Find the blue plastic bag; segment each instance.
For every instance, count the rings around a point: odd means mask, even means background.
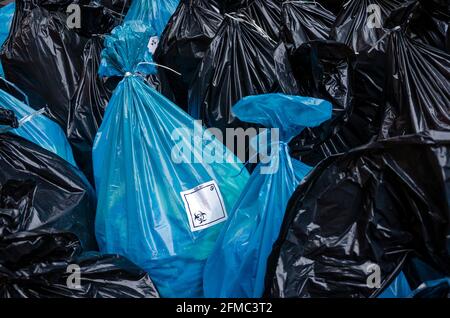
[[[37,111],[33,109],[4,91],[0,89],[0,108],[1,108],[13,111],[19,121],[19,128],[15,129],[0,126],[0,132],[5,132],[7,131],[22,137],[42,147],[43,148],[56,154],[74,166],[76,165],[71,148],[65,135],[60,126],[45,116],[43,110]]]
[[[12,2],[1,8],[0,9],[0,49],[1,47],[8,36],[13,17],[15,9],[15,4],[16,3]],[[4,74],[3,69],[1,65],[1,60],[0,63],[0,77],[4,77]]]
[[[408,298],[449,298],[450,292],[450,277],[429,281],[423,283],[415,290],[410,294]]]
[[[389,287],[385,289],[381,295],[377,297],[380,298],[408,298],[412,292],[412,291],[408,282],[403,272],[400,272],[400,273],[396,278],[390,285]]]
[[[192,118],[146,83],[138,73],[147,74],[153,71],[146,40],[154,33],[141,24],[130,22],[116,28],[106,40],[108,48],[103,51],[100,74],[125,74],[124,78],[118,85],[106,109],[105,117],[96,137],[93,150],[94,172],[98,198],[96,222],[96,235],[101,252],[116,253],[125,256],[148,272],[163,297],[199,297],[203,295],[202,280],[203,268],[227,215],[248,181],[248,173],[238,175],[243,166],[233,154]],[[207,163],[211,158],[203,146],[213,146],[232,163]],[[207,142],[198,139],[198,132],[205,135]]]
[[[271,138],[270,146],[272,150],[270,160],[267,165],[260,163],[252,174],[244,192],[230,214],[229,219],[224,226],[213,251],[206,264],[204,275],[204,291],[206,297],[261,297],[263,293],[267,259],[278,236],[288,201],[301,181],[310,171],[310,167],[290,157],[288,146],[288,142],[306,127],[314,127],[319,125],[330,118],[332,107],[330,103],[323,100],[298,96],[290,96],[279,94],[269,94],[246,97],[239,102],[232,108],[233,112],[241,121],[261,124],[265,127],[279,128],[279,141]]]
[[[156,31],[155,35],[160,36],[164,30],[168,21],[177,8],[179,0],[133,0],[130,8],[124,20],[125,22],[134,21],[139,21],[148,26],[153,28]]]

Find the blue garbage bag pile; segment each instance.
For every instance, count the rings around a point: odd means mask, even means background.
[[[450,10],[441,0],[351,0],[347,1],[209,0],[10,0],[0,3],[0,133],[0,298],[264,298],[441,298],[449,296],[450,262],[450,168]],[[80,274],[80,280],[70,281],[73,268]]]

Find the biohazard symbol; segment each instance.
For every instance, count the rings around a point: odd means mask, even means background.
[[[200,224],[202,224],[207,221],[206,214],[207,216],[207,214],[201,211],[199,211],[199,213],[194,214],[195,221]]]

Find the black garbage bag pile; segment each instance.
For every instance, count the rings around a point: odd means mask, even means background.
[[[89,0],[83,0],[87,2],[81,6],[82,23],[80,28],[77,33],[88,39],[83,48],[82,63],[83,67],[77,84],[78,86],[73,95],[70,101],[67,123],[67,133],[68,139],[72,147],[77,164],[87,177],[92,184],[94,184],[93,180],[92,161],[92,148],[96,133],[102,121],[104,111],[111,96],[113,91],[119,82],[119,78],[101,78],[97,75],[100,62],[100,55],[103,48],[103,35],[109,33],[121,21],[121,17],[119,13],[126,11],[130,4],[130,1],[104,2],[103,6],[95,2],[90,3]]]
[[[402,0],[349,0],[333,21],[333,14],[323,9],[321,5],[301,2],[285,3],[284,9],[295,17],[298,25],[303,26],[299,30],[306,28],[311,24],[310,20],[315,19],[319,21],[311,33],[297,32],[297,44],[290,52],[290,61],[299,84],[299,89],[303,95],[323,98],[332,102],[334,106],[332,120],[313,130],[306,130],[291,142],[292,155],[313,166],[331,155],[341,153],[365,144],[376,138],[379,132],[383,115],[385,98],[384,91],[385,78],[386,42],[390,29],[383,25],[392,13],[406,2]],[[347,52],[345,59],[339,61],[340,52]],[[293,6],[297,9],[287,11]],[[341,45],[329,41],[343,43]],[[285,41],[290,42],[289,37]],[[340,101],[336,102],[336,96]]]
[[[312,96],[330,101],[333,106],[332,118],[317,128],[307,128],[290,143],[292,154],[306,163],[314,166],[324,159],[331,155],[344,152],[356,146],[363,145],[371,139],[367,123],[353,112],[355,103],[354,98],[354,78],[355,74],[354,65],[357,57],[348,46],[342,43],[326,40],[315,40],[304,44],[291,55],[291,63],[293,71],[297,78],[301,96]]]
[[[244,162],[250,159],[249,142],[243,150],[227,140],[227,129],[261,128],[256,124],[242,122],[233,115],[232,107],[246,96],[271,93],[305,96],[327,100],[333,105],[332,118],[317,127],[305,129],[289,143],[291,155],[311,167],[311,171],[295,191],[285,211],[278,211],[284,218],[281,231],[266,265],[265,297],[380,297],[400,277],[405,277],[414,297],[447,297],[449,291],[450,259],[450,7],[445,0],[328,0],[306,1],[269,0],[180,0],[161,37],[148,30],[149,39],[138,44],[145,48],[145,67],[157,69],[157,74],[143,75],[136,69],[123,69],[125,76],[142,76],[152,86],[205,126],[222,133],[223,142]],[[79,297],[83,298],[132,297],[160,297],[149,275],[123,257],[98,253],[94,231],[97,200],[93,185],[92,148],[107,105],[121,77],[98,77],[101,51],[110,44],[103,39],[121,22],[132,2],[127,0],[17,0],[11,31],[0,51],[0,57],[7,81],[0,81],[0,88],[37,110],[47,108],[49,117],[63,128],[75,156],[77,167],[41,147],[3,129],[20,129],[21,123],[13,111],[0,108],[0,289],[0,298],[37,297]],[[69,27],[69,5],[78,5],[81,11],[81,26]],[[150,132],[154,128],[141,126],[141,132]],[[155,0],[148,7],[159,6]]]
[[[17,0],[16,10],[9,36],[3,46],[0,55],[6,78],[15,84],[28,95],[30,104],[35,110],[47,106],[49,117],[58,123],[66,133],[73,148],[75,158],[79,166],[93,185],[91,150],[94,138],[102,119],[103,113],[112,91],[117,83],[114,79],[103,80],[98,77],[97,72],[103,40],[102,34],[109,33],[121,20],[121,12],[126,10],[128,1],[107,1],[98,3],[90,0],[40,0],[36,1],[26,0]],[[80,25],[70,29],[67,22],[70,17],[66,11],[70,4],[77,4],[80,8]]]
[[[265,31],[272,39],[278,41],[280,36],[281,16],[282,5],[285,0],[216,0],[218,1],[222,14],[231,13],[238,13],[246,15]]]
[[[162,35],[154,56],[156,62],[180,73],[179,75],[170,70],[163,68],[159,68],[159,76],[162,82],[162,92],[167,98],[175,97],[172,101],[185,110],[187,110],[188,98],[188,92],[197,69],[203,58],[223,19],[223,16],[214,2],[209,0],[182,0],[169,21],[164,33]]]
[[[246,128],[254,126],[240,121],[232,114],[231,107],[242,98],[251,95],[279,92],[295,95],[299,92],[290,67],[285,46],[280,45],[271,38],[257,25],[244,14],[231,14],[226,15],[216,35],[198,68],[192,87],[189,92],[189,112],[191,116],[202,121],[205,126],[218,128],[226,135],[226,128]]]
[[[386,54],[386,38],[391,29],[383,27],[385,21],[393,11],[407,1],[403,0],[353,0],[348,2],[344,8],[338,15],[330,34],[330,39],[347,44],[352,49],[356,52],[356,60],[354,66],[353,105],[352,116],[358,121],[362,120],[367,127],[365,133],[365,141],[369,142],[371,137],[376,135],[379,131],[384,102],[385,69],[384,69]],[[359,145],[349,144],[349,148]]]
[[[413,135],[384,140],[323,161],[297,190],[289,203],[281,232],[268,263],[267,282],[267,295],[276,297],[375,297],[394,279],[410,256],[418,256],[443,275],[450,275],[449,237],[450,211],[448,200],[450,134],[437,132],[433,134]],[[380,270],[380,288],[372,288],[367,282],[377,265]]]
[[[386,23],[388,25],[396,25],[406,23],[406,31],[409,37],[415,40],[445,51],[450,52],[447,40],[448,39],[450,19],[450,11],[448,2],[446,1],[432,0],[434,1],[412,1],[406,3],[393,12]]]
[[[389,38],[387,46],[387,61],[385,70],[387,75],[385,90],[386,98],[386,105],[382,128],[380,133],[382,138],[417,133],[430,130],[450,132],[450,54],[444,51],[416,40],[407,35],[409,23],[402,26],[400,30],[392,32]]]
[[[281,36],[290,54],[292,54],[303,44],[310,41],[323,39],[324,40],[329,38],[329,35],[336,18],[334,14],[319,4],[318,3],[301,1],[288,1],[283,4],[282,13]]]
[[[117,297],[158,297],[158,293],[148,275],[122,257],[111,255],[101,255],[96,252],[82,253],[82,251],[95,251],[97,247],[94,232],[94,226],[96,202],[95,193],[87,180],[79,170],[58,156],[20,137],[7,133],[0,133],[0,298],[24,298],[73,297],[94,298]],[[0,114],[0,124],[4,126],[18,127],[18,121],[13,112],[1,109]],[[71,266],[75,266],[79,279],[71,280],[72,275]]]
[[[266,296],[277,297],[378,297],[403,272],[411,288],[415,289],[425,282],[444,279],[450,275],[450,248],[449,161],[450,134],[449,127],[450,101],[450,56],[437,35],[441,29],[435,24],[428,24],[422,28],[414,23],[426,23],[426,19],[417,19],[431,5],[421,1],[392,7],[393,2],[385,1],[390,11],[381,34],[370,49],[354,56],[353,72],[349,95],[341,94],[326,96],[336,106],[341,104],[332,98],[350,96],[350,115],[343,116],[347,120],[338,133],[331,134],[330,141],[349,129],[356,113],[364,114],[360,106],[364,105],[380,118],[379,124],[372,126],[374,134],[365,145],[349,144],[352,149],[328,154],[304,181],[293,195],[287,208],[281,232],[270,257],[266,277]],[[344,78],[342,70],[348,70],[347,63],[333,63],[341,66],[334,76],[298,76],[301,91],[306,88],[316,96],[330,87],[348,87],[332,85],[336,79]],[[330,68],[324,67],[318,47],[337,46],[336,42],[318,41],[307,42],[300,49],[298,66],[316,66],[324,75]],[[446,293],[448,284],[441,283],[426,289],[437,298]],[[378,89],[380,95],[372,96],[361,94],[370,87]],[[352,38],[346,43],[362,44],[352,31]],[[373,285],[373,273],[379,273],[379,282]],[[362,96],[367,96],[369,103],[362,103]],[[362,83],[364,73],[370,79]],[[323,90],[316,90],[317,83]]]
[[[58,156],[20,137],[9,134],[0,134],[0,205],[2,209],[8,209],[9,215],[2,214],[2,225],[10,223],[14,224],[9,231],[14,228],[14,233],[27,230],[47,230],[66,231],[77,235],[85,248],[95,250],[97,246],[94,233],[94,223],[96,203],[95,194],[89,183],[80,171]]]
[[[0,236],[0,298],[154,298],[158,297],[158,293],[148,275],[126,259],[115,255],[102,255],[96,252],[82,253],[82,247],[76,236],[70,233],[49,233],[45,231],[32,231],[30,232],[22,232],[12,235]]]

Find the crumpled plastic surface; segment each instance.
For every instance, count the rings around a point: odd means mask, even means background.
[[[385,81],[386,45],[388,36],[392,31],[389,27],[384,25],[389,16],[406,1],[390,0],[352,0],[347,2],[336,18],[330,32],[329,36],[305,43],[295,50],[290,52],[290,59],[294,73],[298,81],[300,94],[324,99],[333,103],[333,118],[316,129],[307,129],[291,143],[292,152],[295,157],[308,164],[314,166],[322,160],[334,154],[345,152],[355,147],[361,146],[377,138],[379,134],[385,106]],[[373,11],[376,7],[380,9],[380,20],[373,19]],[[374,23],[380,23],[381,27],[377,28],[372,27]],[[285,6],[290,7],[287,2]]]
[[[278,41],[280,37],[281,15],[282,5],[283,0],[217,0],[219,6],[224,14],[229,13],[234,13],[243,14],[249,17],[249,19],[254,21],[256,25],[262,28],[267,35],[275,41]]]
[[[336,18],[334,14],[326,9],[318,3],[301,1],[287,1],[282,8],[282,24],[281,31],[283,42],[284,42],[289,53],[291,53],[299,48],[300,46],[309,41],[322,39],[324,40],[328,39],[332,26]]]
[[[113,255],[101,255],[95,252],[91,252],[82,254],[82,249],[79,241],[76,236],[70,233],[51,233],[44,231],[32,231],[3,236],[0,231],[0,298],[144,298],[153,298],[158,297],[158,293],[148,275],[133,264],[122,257]],[[70,277],[74,272],[70,265],[75,266],[79,269],[80,279],[78,288],[67,283],[78,283]],[[4,211],[0,207],[0,215]]]
[[[360,54],[347,53],[348,58],[340,60],[341,52],[349,51],[343,45],[339,46],[328,41],[312,41],[291,52],[290,59],[293,71],[299,83],[299,88],[302,95],[321,98],[332,101],[334,108],[333,120],[324,124],[318,129],[312,130],[308,129],[291,143],[292,154],[307,164],[314,165],[330,155],[343,152],[362,145],[378,137],[388,137],[402,134],[401,130],[406,129],[405,133],[414,133],[422,130],[407,129],[407,125],[427,126],[427,122],[434,121],[430,128],[442,130],[445,125],[446,111],[445,101],[448,97],[447,62],[440,62],[446,57],[445,52],[438,52],[417,43],[419,39],[422,43],[442,42],[435,34],[440,30],[435,24],[429,25],[426,20],[419,20],[434,2],[413,2],[405,3],[389,1],[370,1],[366,3],[381,5],[384,28],[375,30],[368,28],[365,23],[366,12],[362,11],[358,1],[350,1],[340,14],[330,36],[346,43]],[[424,60],[420,64],[427,68],[425,78],[434,85],[422,84],[419,78],[424,77],[418,74],[424,70],[417,66],[417,59]],[[429,105],[429,100],[434,100],[439,106],[435,109]],[[398,25],[402,25],[402,31],[394,30]],[[289,8],[292,4],[286,3],[284,7]],[[409,93],[415,100],[409,100]],[[421,86],[420,90],[415,89],[416,86]],[[387,110],[384,109],[387,98]]]
[[[279,92],[291,95],[298,94],[298,89],[287,58],[287,54],[284,45],[279,46],[258,27],[244,15],[228,14],[225,18],[199,67],[198,73],[194,80],[194,84],[189,93],[189,112],[191,116],[202,121],[205,126],[218,128],[225,134],[227,128],[233,128],[240,127],[244,129],[253,126],[237,119],[232,113],[230,108],[242,98],[247,96],[268,93],[275,93]],[[245,157],[240,159],[246,161]]]
[[[97,77],[99,57],[101,46],[100,35],[108,32],[121,21],[116,11],[120,6],[120,1],[103,0],[99,2],[87,0],[78,1],[66,0],[54,0],[50,2],[45,0],[17,0],[16,5],[16,17],[9,36],[4,45],[0,54],[7,79],[15,84],[29,96],[29,105],[37,110],[46,107],[48,117],[58,123],[65,132],[74,150],[75,160],[91,182],[92,178],[91,149],[94,137],[102,118],[103,110],[111,93],[108,85]],[[66,8],[73,3],[79,4],[81,12],[81,28],[70,29],[67,25]],[[122,5],[121,11],[127,7]]]
[[[163,297],[199,297],[203,296],[202,277],[204,264],[211,251],[225,218],[209,219],[212,213],[208,213],[210,198],[204,196],[204,202],[188,201],[186,206],[181,192],[189,190],[195,192],[204,189],[214,191],[223,198],[222,209],[230,211],[249,178],[246,172],[238,176],[243,166],[234,155],[177,106],[146,84],[145,79],[140,77],[154,71],[153,66],[141,61],[150,61],[151,56],[143,39],[153,32],[143,25],[135,23],[126,23],[122,26],[117,27],[107,39],[100,70],[101,74],[125,74],[124,78],[116,88],[106,110],[105,117],[96,138],[93,151],[94,167],[98,198],[96,233],[101,252],[122,254],[147,271]],[[235,163],[214,163],[206,145]],[[206,211],[191,212],[189,204],[193,204],[193,210],[198,202]],[[196,133],[205,134],[206,141],[198,140]],[[210,227],[191,228],[206,223]],[[204,183],[216,182],[203,189]]]
[[[56,154],[71,164],[76,166],[75,160],[74,160],[71,148],[63,131],[57,124],[42,114],[37,114],[36,111],[19,100],[0,89],[0,109],[6,109],[12,111],[16,116],[18,121],[25,120],[19,127],[10,127],[14,129],[7,129],[0,124],[0,131],[5,130],[22,137],[42,147],[43,148]]]
[[[82,61],[84,45],[87,40],[67,27],[65,9],[71,3],[66,0],[53,0],[50,4],[43,0],[17,0],[15,22],[12,26],[10,34],[3,46],[0,55],[6,78],[11,82],[15,84],[28,95],[31,107],[38,109],[48,106],[48,116],[65,130],[67,124],[70,100],[76,90],[80,76],[80,72],[83,68]]]
[[[195,76],[198,66],[203,58],[223,19],[223,15],[219,13],[217,6],[209,0],[181,0],[177,9],[169,21],[167,27],[160,40],[155,53],[154,59],[160,64],[170,68],[182,74],[181,75],[175,74],[172,71],[161,68],[157,70],[162,77],[162,84],[165,89],[170,91],[169,93],[163,92],[166,97],[176,96],[172,101],[183,109],[187,111],[188,95],[188,91],[192,81]]]
[[[12,2],[3,7],[0,8],[0,48],[8,36],[14,13],[15,9],[15,4],[16,3]],[[0,77],[4,77],[3,69],[0,60]]]
[[[92,184],[94,183],[92,163],[92,148],[95,136],[103,118],[104,110],[108,102],[113,90],[120,81],[116,78],[107,78],[103,79],[98,76],[98,72],[100,61],[100,55],[103,48],[103,35],[110,33],[112,29],[120,23],[123,19],[118,14],[120,13],[125,14],[130,1],[125,0],[111,1],[103,0],[98,3],[94,1],[86,0],[81,1],[81,12],[82,18],[81,29],[76,29],[77,33],[88,39],[84,46],[81,58],[83,67],[80,72],[80,77],[77,84],[77,88],[70,100],[66,131],[70,143],[73,149],[75,157],[79,167],[84,173]]]
[[[269,259],[266,281],[266,295],[276,297],[376,297],[383,291],[413,257],[417,257],[440,273],[443,277],[448,276],[450,269],[449,239],[450,209],[448,199],[449,143],[450,133],[430,131],[422,134],[399,137],[381,141],[353,150],[347,154],[337,155],[324,160],[295,192],[288,205],[280,236]],[[380,268],[381,289],[371,288],[367,282],[376,265]]]
[[[402,298],[409,298],[412,292],[410,285],[404,273],[400,271],[400,273],[397,277],[378,297],[379,298],[385,299]]]
[[[408,0],[349,0],[338,15],[330,33],[330,39],[348,45],[354,52],[358,52],[353,67],[354,71],[353,100],[354,105],[352,115],[349,119],[350,125],[366,128],[357,132],[363,141],[361,145],[375,138],[379,134],[383,113],[385,100],[384,87],[385,83],[386,43],[390,28],[384,26],[385,22],[391,13]],[[375,18],[375,8],[379,9],[379,19]]]
[[[428,130],[450,131],[450,54],[431,46],[409,38],[404,27],[391,33],[388,41],[386,74],[387,78],[386,89],[387,102],[380,137],[385,138],[402,135],[417,133]]]
[[[405,3],[391,14],[386,24],[394,27],[398,25],[403,25],[408,37],[417,41],[427,44],[436,48],[450,53],[450,48],[447,44],[447,40],[446,38],[449,32],[450,16],[450,9],[446,1],[434,0],[419,0]]]
[[[297,79],[301,95],[325,99],[333,104],[333,113],[332,118],[316,128],[306,128],[300,135],[293,139],[290,145],[293,156],[314,167],[322,160],[334,154],[343,152],[366,143],[370,140],[371,136],[368,132],[368,123],[356,113],[352,112],[355,107],[353,95],[354,89],[354,69],[355,55],[351,49],[344,44],[332,41],[316,40],[305,43],[292,53],[290,58],[293,71]]]
[[[441,298],[450,298],[450,278],[444,278],[446,279],[441,279],[433,281],[429,281],[424,283],[411,293],[411,298],[434,298],[432,299]]]
[[[0,125],[8,126],[12,128],[17,128],[19,127],[19,123],[18,120],[13,111],[7,109],[1,108],[0,109]]]
[[[335,15],[339,13],[344,5],[349,1],[346,0],[313,0],[313,2],[316,2],[320,4],[325,8],[335,14]]]
[[[357,52],[366,52],[371,49],[383,52],[384,41],[380,40],[390,30],[384,27],[384,23],[391,13],[409,0],[350,0],[344,6],[336,18],[336,21],[331,30],[330,39],[347,44]],[[374,7],[380,8],[380,16],[376,20],[375,15],[370,15],[374,12]]]
[[[79,167],[84,173],[93,185],[92,148],[96,133],[102,121],[105,108],[113,91],[119,80],[115,78],[101,79],[97,75],[100,62],[100,54],[103,47],[101,38],[96,36],[87,41],[83,54],[83,64],[84,66],[78,86],[70,102],[67,127],[67,137],[71,145]]]
[[[206,264],[204,275],[204,288],[206,297],[259,298],[263,293],[267,259],[278,236],[287,203],[290,197],[300,182],[310,171],[310,167],[290,157],[287,143],[304,128],[317,126],[331,117],[331,103],[321,100],[298,96],[290,96],[279,94],[268,94],[264,95],[245,97],[233,107],[233,113],[243,121],[257,123],[269,128],[279,128],[279,139],[270,139],[270,147],[272,152],[269,163],[260,163],[252,174],[244,192],[235,205],[217,241],[214,249]]]
[[[154,0],[150,1],[146,0],[132,0],[130,8],[123,22],[135,21],[139,21],[156,31],[156,36],[161,35],[165,28],[167,23],[172,15],[175,11],[180,0]]]
[[[9,134],[0,134],[0,235],[6,235],[10,232],[14,233],[23,231],[44,230],[51,232],[63,231],[73,233],[79,238],[86,249],[95,250],[97,246],[94,234],[94,223],[96,203],[95,194],[88,181],[79,170],[60,157],[21,137]]]

